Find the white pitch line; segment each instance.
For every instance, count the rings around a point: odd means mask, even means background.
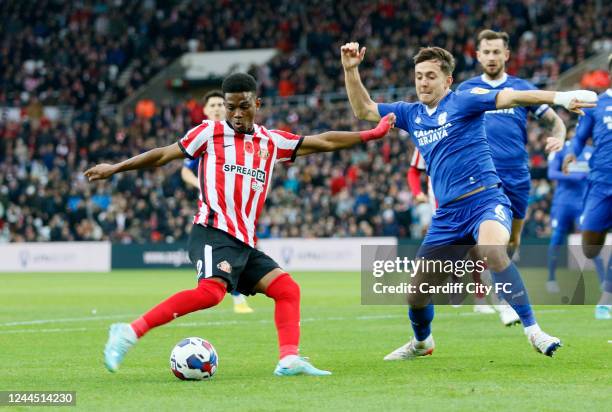
[[[68,318],[46,319],[33,320],[25,321],[21,321],[9,322],[0,324],[0,327],[20,326],[31,325],[35,325],[53,323],[62,323],[75,322],[86,321],[105,320],[118,319],[122,318],[129,317],[139,316],[139,314],[123,314],[119,315],[96,316],[80,317]]]
[[[272,323],[272,319],[242,319],[238,320],[203,321],[185,322],[167,325],[164,327],[180,328],[189,327],[224,326],[255,323],[266,324]],[[358,320],[363,321],[387,319],[405,319],[407,315],[380,314],[382,315],[370,315],[352,316],[344,317],[340,316],[326,317],[309,317],[301,319],[302,323],[330,321],[347,321]],[[43,329],[24,329],[0,330],[0,334],[31,333],[47,333],[70,332],[78,332],[103,329],[101,327],[93,328],[65,328]],[[445,313],[437,314],[435,318],[450,318],[458,316],[482,316],[481,314],[472,312],[461,312],[459,313]],[[552,309],[550,310],[539,310],[538,313],[558,313],[567,312],[567,310],[561,309]],[[131,315],[122,315],[123,318]],[[77,318],[81,320],[90,318]],[[119,318],[119,315],[114,316]]]

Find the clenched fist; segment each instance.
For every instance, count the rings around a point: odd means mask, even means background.
[[[359,48],[359,43],[355,42],[347,43],[341,47],[341,58],[342,64],[345,70],[351,69],[357,67],[361,62],[364,58],[366,49],[365,47]]]

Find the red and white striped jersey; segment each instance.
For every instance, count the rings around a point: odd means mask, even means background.
[[[223,231],[252,247],[256,244],[256,226],[272,181],[272,172],[276,161],[294,161],[303,138],[294,134],[278,130],[268,130],[264,127],[254,124],[254,134],[239,134],[225,121],[213,121],[205,120],[201,124],[190,130],[178,142],[179,146],[189,158],[200,158],[198,173],[200,192],[198,203],[198,212],[194,218],[194,224],[213,227]]]
[[[410,165],[416,168],[421,171],[426,172],[426,165],[425,161],[423,157],[420,153],[417,148],[415,148],[412,157]],[[427,194],[430,205],[434,213],[438,206],[438,203],[435,197],[434,193],[431,179],[427,175],[428,185],[428,194]]]

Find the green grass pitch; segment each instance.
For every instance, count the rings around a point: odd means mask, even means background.
[[[411,333],[404,306],[360,306],[360,279],[358,274],[317,273],[294,273],[302,288],[302,328],[301,351],[319,367],[332,370],[334,376],[278,378],[271,375],[278,358],[272,302],[263,295],[249,299],[256,312],[251,315],[234,315],[229,297],[218,308],[188,315],[149,333],[129,354],[117,374],[106,372],[101,357],[110,322],[129,321],[177,290],[195,287],[192,271],[115,271],[109,274],[0,274],[0,390],[76,390],[78,410],[92,411],[145,410],[153,411],[170,410],[292,410],[432,410],[514,410],[554,411],[561,410],[610,410],[612,374],[612,322],[593,320],[593,306],[537,306],[537,318],[544,329],[562,338],[564,345],[552,359],[536,353],[529,345],[520,328],[503,328],[496,315],[475,315],[470,308],[439,307],[432,327],[437,346],[433,356],[405,362],[382,362],[383,356],[407,341]],[[169,368],[169,354],[175,343],[192,335],[210,340],[220,354],[219,370],[212,381],[186,382],[175,379]]]

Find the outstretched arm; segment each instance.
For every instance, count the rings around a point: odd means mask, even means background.
[[[345,82],[347,93],[351,107],[356,117],[363,120],[377,121],[381,118],[378,111],[377,104],[371,99],[360,78],[358,67],[365,55],[366,47],[359,49],[359,43],[353,42],[344,44],[341,48],[341,57],[344,70]]]
[[[565,92],[559,92],[535,90],[502,90],[497,94],[496,101],[496,108],[501,109],[519,106],[525,106],[545,104],[551,104],[560,105],[571,111],[580,115],[585,115],[581,108],[586,108],[595,107],[597,100],[597,93],[586,90],[580,90]]]
[[[162,166],[175,159],[183,158],[184,154],[177,143],[167,146],[153,149],[116,164],[99,164],[85,171],[84,175],[91,181],[106,179],[114,174],[130,170],[149,168]]]
[[[395,122],[395,115],[391,113],[380,120],[376,128],[370,130],[358,132],[328,131],[317,135],[305,136],[297,152],[297,156],[303,156],[313,153],[335,151],[351,147],[357,144],[366,142],[372,140],[383,138],[393,126]]]

